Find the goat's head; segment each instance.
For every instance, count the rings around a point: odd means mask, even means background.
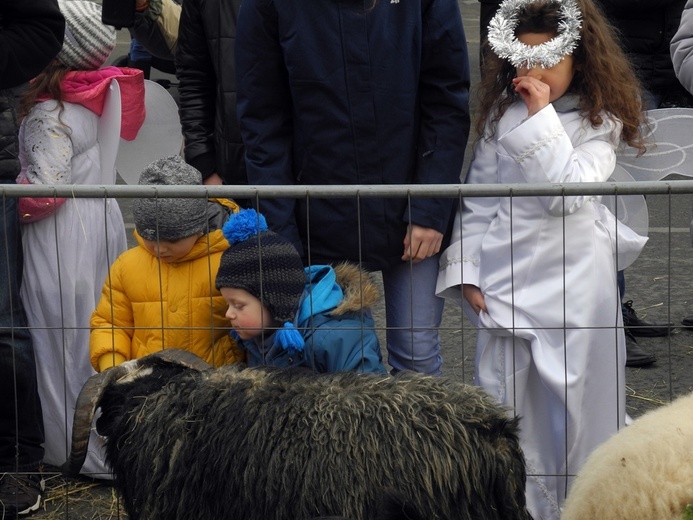
[[[108,399],[108,414],[97,419],[97,431],[102,435],[108,435],[113,421],[122,411],[128,395],[133,395],[141,391],[150,393],[163,387],[172,377],[189,370],[201,371],[211,368],[204,360],[187,351],[175,349],[166,349],[141,359],[132,360],[107,370],[90,378],[84,385],[77,399],[73,427],[71,450],[69,458],[63,465],[62,472],[69,477],[78,475],[86,457],[91,429],[95,413],[104,399]],[[116,393],[107,393],[115,384],[124,391]],[[145,388],[140,389],[140,381],[144,381]]]

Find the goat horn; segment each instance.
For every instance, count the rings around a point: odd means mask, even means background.
[[[167,349],[164,349],[149,355],[145,358],[141,358],[141,360],[147,359],[155,359],[183,366],[200,371],[212,368],[211,365],[198,356],[191,352],[186,350],[171,348]]]
[[[64,475],[72,477],[77,476],[85,460],[87,452],[93,418],[105,390],[110,383],[123,377],[132,370],[133,365],[126,363],[106,370],[89,378],[83,386],[77,399],[73,424],[73,431],[69,458],[63,465],[61,470]]]
[[[135,370],[147,364],[147,360],[156,360],[170,363],[201,371],[212,367],[199,357],[191,352],[179,349],[165,349],[134,361],[125,363],[93,376],[85,383],[78,397],[75,407],[75,414],[73,422],[73,432],[70,456],[60,469],[64,475],[73,477],[78,475],[86,457],[91,429],[95,413],[105,390],[111,383],[120,379]]]

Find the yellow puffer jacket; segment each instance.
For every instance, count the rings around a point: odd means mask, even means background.
[[[105,282],[100,300],[91,318],[90,357],[93,367],[99,372],[128,360],[142,357],[165,348],[175,348],[189,350],[214,366],[245,360],[244,354],[229,335],[230,324],[225,317],[227,305],[214,284],[222,253],[229,245],[220,228],[199,238],[190,253],[177,263],[160,263],[143,245],[141,237],[135,232],[139,245],[121,254],[111,266],[109,279]],[[235,203],[221,198],[216,201],[237,211]]]

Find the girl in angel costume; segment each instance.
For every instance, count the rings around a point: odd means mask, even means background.
[[[127,246],[124,222],[116,200],[100,198],[43,198],[21,197],[18,204],[22,233],[24,266],[21,296],[26,309],[36,356],[39,392],[45,429],[44,462],[57,466],[67,461],[75,403],[82,386],[94,372],[89,361],[89,319],[98,301],[110,264]],[[23,117],[18,136],[21,168],[17,183],[41,185],[79,184],[84,185],[107,185],[116,183],[116,169],[102,162],[109,141],[100,139],[99,127],[116,125],[115,134],[129,140],[135,138],[145,119],[143,71],[104,66],[116,43],[116,30],[101,23],[101,5],[87,0],[61,0],[58,5],[66,21],[64,43],[56,58],[34,79],[21,100],[20,113]],[[119,118],[103,121],[111,80],[117,80],[122,101]],[[110,478],[102,452],[90,451],[82,472],[101,478]]]
[[[521,440],[527,463],[527,506],[536,519],[557,519],[571,481],[591,451],[617,431],[625,422],[625,342],[616,277],[617,269],[626,267],[616,259],[635,260],[646,240],[615,219],[598,196],[466,197],[450,244],[441,258],[437,294],[463,302],[471,319],[477,324],[476,381],[521,417]],[[617,147],[623,142],[644,152],[640,126],[644,121],[636,79],[609,26],[591,0],[505,0],[489,26],[489,43],[496,56],[490,56],[480,90],[479,137],[466,183],[558,183],[607,181],[615,168]]]

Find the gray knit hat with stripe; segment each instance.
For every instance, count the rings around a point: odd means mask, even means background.
[[[116,32],[114,27],[102,24],[101,16],[102,10],[101,5],[91,1],[83,0],[59,0],[59,7],[66,21],[63,45],[56,58],[64,65],[75,70],[94,70],[100,68],[106,61],[115,47],[116,43]]]
[[[222,255],[216,279],[217,290],[225,287],[243,289],[260,300],[270,312],[272,318],[282,323],[293,321],[306,283],[306,276],[301,257],[292,243],[274,232],[268,230],[264,216],[250,208],[231,215],[223,227],[223,233],[231,245]]]
[[[207,225],[207,199],[200,197],[192,198],[136,198],[133,203],[133,212],[136,229],[140,236],[145,239],[154,241],[159,240],[174,241],[192,236],[205,230]],[[195,168],[186,163],[180,156],[172,156],[159,159],[153,162],[142,171],[139,180],[139,185],[202,185],[201,173]]]

